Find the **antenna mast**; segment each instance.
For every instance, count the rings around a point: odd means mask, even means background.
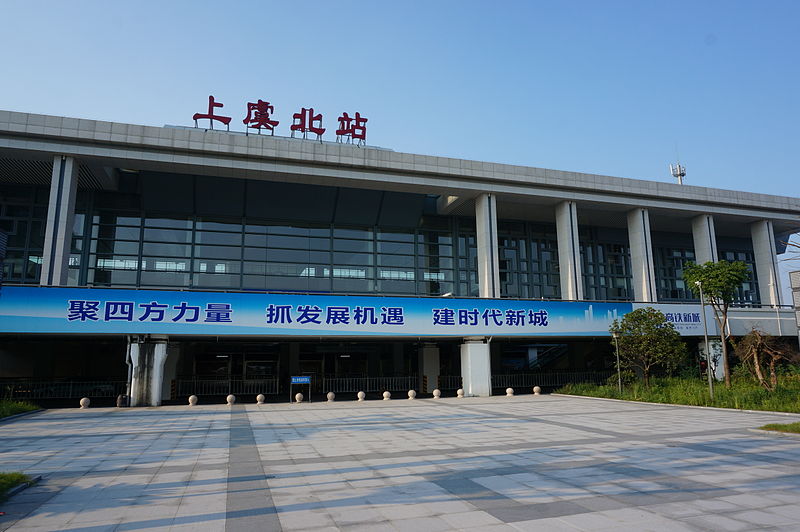
[[[683,179],[686,175],[686,168],[679,163],[677,163],[674,167],[671,163],[669,166],[671,175],[677,179],[679,185],[683,185]]]

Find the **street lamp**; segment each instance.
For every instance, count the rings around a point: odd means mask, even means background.
[[[702,287],[702,282],[698,280],[694,283],[699,289],[700,294],[702,321],[703,319],[705,349],[707,362],[707,371],[709,390],[711,400],[714,400],[713,382],[711,372],[712,372],[711,357],[707,327],[707,321],[706,317],[704,295]]]
[[[618,341],[619,335],[618,331],[612,331],[612,337],[614,338],[615,346],[616,357],[618,378],[618,391],[620,395],[622,395],[621,372],[620,364],[619,351]]]

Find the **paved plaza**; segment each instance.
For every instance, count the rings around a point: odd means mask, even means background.
[[[289,404],[176,406],[147,409],[96,408],[46,411],[0,424],[0,470],[20,470],[44,479],[1,505],[0,530],[202,530],[206,532],[227,530],[502,531],[641,531],[800,530],[800,438],[752,431],[764,423],[799,421],[797,416],[667,406],[570,397],[525,395],[509,397]]]

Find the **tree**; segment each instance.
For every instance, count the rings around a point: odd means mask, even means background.
[[[653,369],[660,369],[668,373],[672,372],[686,355],[686,347],[673,324],[667,321],[663,313],[651,307],[645,307],[633,311],[623,316],[622,320],[614,320],[610,328],[610,332],[618,334],[619,353],[621,366],[628,369],[637,369],[641,372],[644,382],[647,386]]]
[[[781,361],[794,362],[798,359],[798,354],[790,348],[788,344],[777,338],[768,335],[755,327],[751,332],[737,342],[735,346],[735,353],[750,372],[763,387],[769,391],[774,391],[778,383],[776,367]],[[769,381],[765,374],[769,372]]]
[[[725,385],[730,388],[730,372],[727,341],[730,335],[727,325],[728,321],[728,310],[734,299],[738,287],[749,278],[749,272],[746,264],[740,261],[732,262],[722,260],[718,262],[707,262],[701,266],[690,262],[685,265],[683,271],[683,279],[691,290],[697,295],[702,291],[704,297],[711,305],[714,311],[714,317],[720,332]]]

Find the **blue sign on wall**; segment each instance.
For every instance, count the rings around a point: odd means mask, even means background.
[[[292,376],[291,379],[291,384],[310,384],[311,382],[311,377],[309,376]]]
[[[496,336],[607,336],[611,321],[632,310],[632,303],[613,303],[523,300],[391,297],[203,292],[69,288],[7,287],[0,292],[0,333],[149,334],[181,335],[326,336],[459,337],[475,335]]]

